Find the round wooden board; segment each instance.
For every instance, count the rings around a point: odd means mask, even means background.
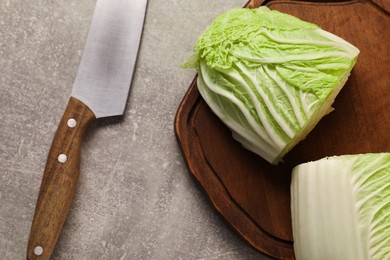
[[[294,15],[304,20],[312,22],[352,43],[360,49],[359,59],[349,79],[333,105],[335,111],[323,118],[313,131],[284,158],[284,163],[277,166],[271,165],[261,158],[245,149],[231,137],[231,133],[211,111],[201,97],[197,89],[195,77],[178,110],[175,121],[175,132],[189,170],[205,191],[214,207],[224,218],[248,243],[261,252],[278,259],[294,259],[290,206],[290,184],[292,168],[300,163],[316,160],[327,156],[373,152],[390,152],[390,14],[385,9],[389,0],[363,1],[312,2],[304,1],[276,1],[266,2],[270,8]],[[254,8],[259,6],[261,1],[249,1],[248,6]]]

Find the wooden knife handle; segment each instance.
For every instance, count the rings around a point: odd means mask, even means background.
[[[70,97],[66,110],[61,120],[52,142],[42,180],[30,233],[27,251],[27,259],[31,260],[36,259],[50,259],[61,230],[63,226],[75,192],[80,172],[80,148],[83,135],[88,125],[96,118],[93,112],[83,103],[76,98]]]

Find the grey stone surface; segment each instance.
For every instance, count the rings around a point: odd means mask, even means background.
[[[246,2],[239,0],[149,0],[142,43],[126,112],[122,120],[107,119],[94,123],[83,142],[81,176],[73,204],[52,259],[268,259],[250,247],[228,227],[212,207],[204,194],[189,175],[174,135],[173,123],[177,108],[196,72],[179,69],[180,63],[190,55],[196,39],[217,14],[233,7],[241,6]],[[0,259],[24,259],[29,232],[44,166],[49,146],[70,94],[87,34],[95,2],[94,0],[77,1],[41,0],[30,1],[16,0],[0,0],[0,221]]]

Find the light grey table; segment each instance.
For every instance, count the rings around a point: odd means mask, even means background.
[[[107,119],[94,123],[83,142],[81,175],[74,202],[54,253],[53,259],[268,259],[250,247],[230,229],[212,207],[206,197],[188,173],[174,135],[173,122],[179,104],[196,72],[180,69],[179,65],[191,54],[196,39],[217,14],[230,8],[243,6],[246,1],[236,0],[149,0],[143,38],[131,91],[125,116],[121,120]],[[0,259],[24,259],[29,232],[47,153],[53,136],[68,100],[89,27],[95,1],[23,0],[0,0]]]

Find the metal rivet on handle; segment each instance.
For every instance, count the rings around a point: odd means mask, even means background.
[[[43,248],[40,246],[36,246],[34,249],[34,254],[38,256],[42,255],[43,253]]]
[[[65,163],[67,160],[67,156],[64,154],[60,154],[58,157],[58,161],[61,163]]]
[[[75,119],[71,118],[67,121],[67,123],[68,127],[73,128],[75,127],[77,123]]]

